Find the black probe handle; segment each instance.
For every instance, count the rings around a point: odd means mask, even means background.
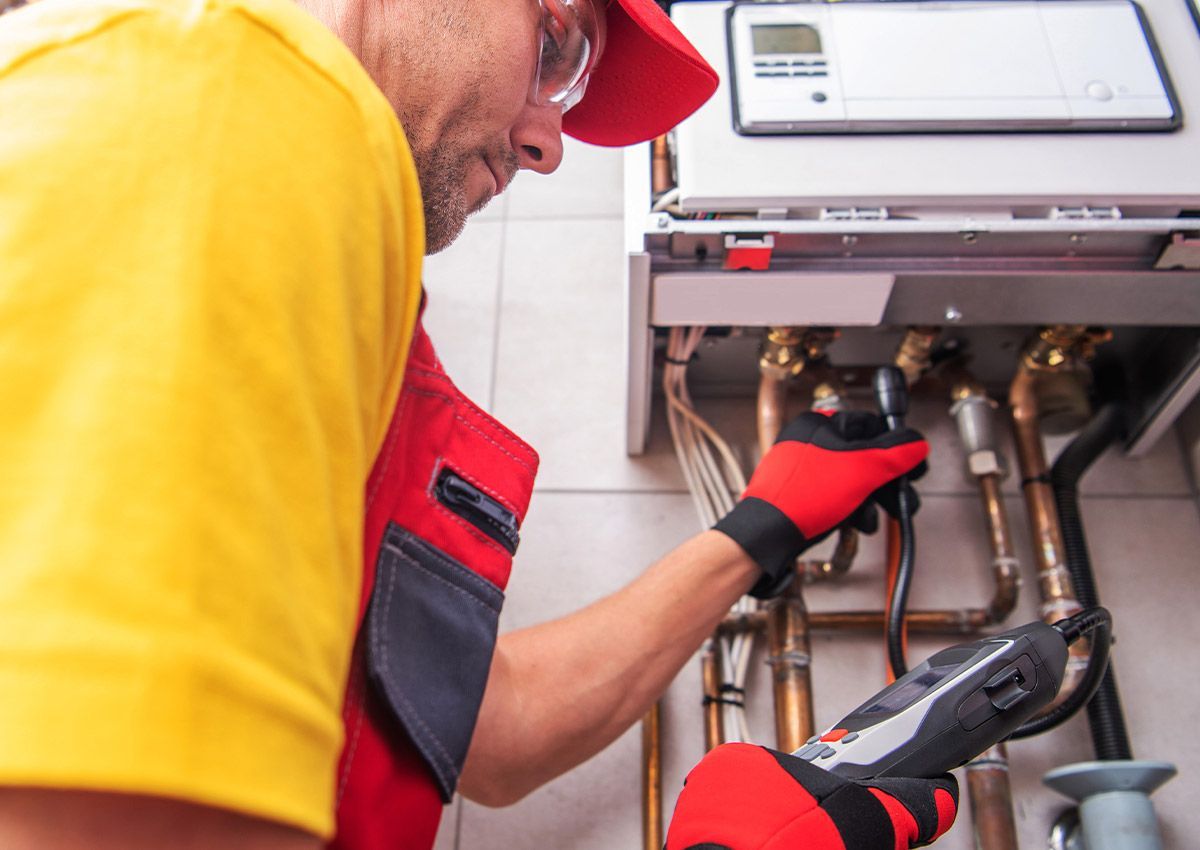
[[[908,387],[903,373],[897,366],[882,366],[875,372],[873,382],[874,391],[879,409],[885,420],[889,429],[895,431],[904,427],[904,422],[908,409]]]

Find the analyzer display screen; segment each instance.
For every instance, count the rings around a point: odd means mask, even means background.
[[[863,714],[888,713],[899,711],[914,703],[959,668],[960,662],[947,665],[932,667],[906,682],[898,683],[892,688],[886,689],[877,701],[860,712]]]
[[[771,54],[818,54],[822,52],[820,36],[817,30],[812,26],[799,24],[788,24],[784,25],[760,25],[751,27],[754,55]]]

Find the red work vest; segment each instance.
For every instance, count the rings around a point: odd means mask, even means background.
[[[330,850],[427,850],[432,846],[443,808],[453,795],[476,720],[495,644],[497,620],[517,541],[517,529],[527,509],[538,462],[536,452],[464,397],[446,376],[418,318],[400,398],[367,486],[363,578],[358,630],[344,704],[345,742],[337,777],[337,833]]]

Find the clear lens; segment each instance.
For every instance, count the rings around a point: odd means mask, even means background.
[[[591,69],[598,29],[593,3],[589,0],[539,0],[542,17],[539,62],[531,98],[537,104],[560,104],[565,111],[579,102],[586,87],[587,76]]]

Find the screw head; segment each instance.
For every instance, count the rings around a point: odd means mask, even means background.
[[[950,323],[959,323],[963,318],[963,314],[959,309],[952,305],[946,307],[944,315],[946,321]]]

